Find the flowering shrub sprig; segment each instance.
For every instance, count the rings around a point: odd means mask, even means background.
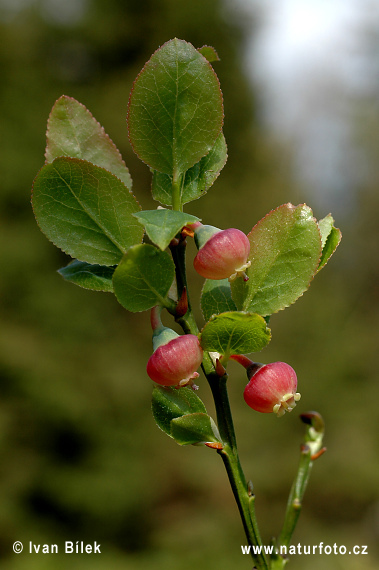
[[[227,159],[227,146],[222,132],[224,113],[220,84],[211,63],[219,58],[211,47],[197,49],[185,41],[173,38],[153,54],[136,79],[130,92],[127,122],[131,147],[152,172],[152,196],[161,205],[155,210],[142,210],[133,194],[130,174],[117,148],[87,109],[73,98],[62,96],[54,105],[48,119],[46,161],[34,180],[32,199],[34,214],[41,229],[52,242],[74,259],[58,272],[68,281],[91,290],[112,292],[123,307],[131,312],[150,311],[153,334],[153,353],[147,364],[147,374],[154,381],[152,408],[157,425],[180,445],[203,444],[217,452],[224,462],[249,545],[262,546],[250,485],[246,480],[240,463],[227,391],[228,363],[230,359],[240,362],[247,370],[249,383],[236,388],[251,408],[260,412],[273,412],[280,417],[299,401],[296,373],[283,361],[259,366],[245,355],[261,351],[271,341],[270,316],[291,305],[305,292],[313,278],[325,265],[338,246],[341,236],[330,214],[318,222],[308,206],[285,203],[255,222],[248,235],[234,228],[224,230],[201,223],[200,219],[183,211],[183,205],[204,195],[217,179]],[[312,462],[322,453],[323,420],[316,412],[300,415],[306,426],[305,442],[301,449],[301,460],[277,544],[289,544],[298,516]],[[193,314],[187,285],[186,262],[186,242],[194,237],[198,250],[193,267],[205,280],[200,302],[205,323],[199,327]],[[200,365],[215,401],[216,422],[209,416],[202,401],[194,390],[194,379],[204,389],[204,379],[199,378]],[[257,569],[282,569],[287,561],[279,555],[267,556],[257,548],[250,551]],[[184,331],[181,335],[162,325],[160,314],[165,309]]]

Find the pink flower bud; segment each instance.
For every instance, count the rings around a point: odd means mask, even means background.
[[[300,394],[296,392],[297,384],[297,377],[295,372],[292,367],[283,362],[275,362],[259,367],[256,371],[256,367],[250,367],[253,373],[244,391],[244,398],[247,404],[256,411],[266,413],[275,412],[279,418],[287,411],[291,411],[296,406],[296,402],[300,400]],[[249,376],[249,368],[247,371]]]
[[[203,352],[197,336],[190,334],[174,337],[165,344],[158,346],[150,358],[147,364],[147,372],[150,378],[155,382],[164,386],[183,386],[187,384],[191,384],[191,380],[196,379],[199,375],[196,371],[201,364],[203,357]]]
[[[194,268],[200,275],[208,279],[213,279],[218,280],[226,278],[232,280],[240,273],[247,279],[244,271],[251,263],[247,261],[250,251],[250,243],[246,235],[241,231],[234,228],[224,230],[221,230],[211,236],[199,250],[194,260]]]

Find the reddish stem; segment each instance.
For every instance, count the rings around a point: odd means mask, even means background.
[[[247,369],[254,364],[255,364],[253,361],[244,355],[232,355],[231,354],[230,359],[235,361],[242,365],[243,367]]]
[[[154,331],[162,327],[161,315],[162,307],[159,305],[157,305],[151,309],[150,318],[151,326],[153,331]]]

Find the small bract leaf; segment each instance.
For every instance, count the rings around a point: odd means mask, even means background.
[[[64,279],[81,287],[96,291],[113,292],[113,287],[112,278],[115,268],[106,266],[96,265],[92,265],[85,262],[74,260],[64,267],[58,270],[60,274]]]
[[[341,240],[342,236],[341,231],[337,228],[333,227],[330,232],[327,238],[324,246],[322,252],[320,263],[318,269],[319,272],[326,264],[335,251]]]
[[[258,314],[245,313],[233,311],[216,315],[206,324],[201,332],[200,339],[200,344],[205,351],[216,352],[228,356],[231,354],[243,354],[260,351],[268,344],[271,338],[271,333],[265,320]]]
[[[179,445],[186,445],[212,442],[217,443],[221,441],[215,435],[214,422],[206,413],[192,413],[171,420],[171,435]]]
[[[197,199],[204,195],[213,184],[219,175],[227,160],[227,148],[224,136],[221,132],[212,150],[190,169],[185,172],[181,190],[181,203],[184,204]],[[173,179],[172,175],[161,173],[154,170],[152,181],[152,194],[154,199],[165,205],[172,206],[172,187]]]
[[[217,280],[209,280],[205,280],[201,295],[201,308],[205,320],[208,321],[213,315],[230,311],[236,311],[237,309],[236,305],[232,298],[229,279]]]
[[[73,257],[92,264],[109,265],[116,265],[130,246],[142,241],[143,229],[132,214],[140,210],[139,204],[121,180],[106,170],[86,161],[73,158],[64,157],[55,159],[52,164],[46,164],[40,171],[34,181],[32,199],[34,214],[41,229],[55,245]]]
[[[220,59],[214,47],[205,45],[200,48],[198,48],[198,51],[211,63],[216,61],[220,61]]]
[[[334,222],[334,220],[331,214],[328,214],[326,217],[318,221],[318,225],[320,230],[322,244],[322,248],[324,248],[327,239],[329,235],[332,230]]]
[[[176,235],[185,225],[199,221],[199,218],[182,212],[165,209],[143,211],[134,215],[144,227],[148,236],[154,244],[155,244],[162,250],[166,249],[172,240]]]
[[[115,294],[118,300],[123,307],[133,312],[137,312],[147,310],[158,304],[165,304],[168,292],[173,282],[175,275],[175,267],[171,257],[167,252],[161,251],[152,245],[146,244],[140,244],[130,248],[116,269],[113,276],[113,285]]]
[[[157,386],[154,388],[152,398],[152,410],[154,418],[157,424],[164,432],[172,437],[171,432],[171,420],[188,414],[197,413],[202,413],[206,414],[206,409],[202,401],[191,388],[185,387],[179,389],[175,388]]]
[[[294,303],[304,292],[308,287],[317,270],[321,254],[321,238],[319,228],[310,208],[303,204],[296,206],[289,204],[284,204],[271,212],[255,225],[248,235],[251,246],[249,258],[251,265],[246,272],[249,278],[247,282],[237,278],[231,285],[233,298],[238,308],[245,311],[255,312],[263,316],[268,316]]]
[[[132,186],[131,177],[119,151],[102,127],[85,107],[73,98],[62,95],[55,103],[51,111],[48,122],[47,133],[46,162],[51,163],[56,158],[64,156],[86,160],[109,171],[120,179],[130,190]]]
[[[157,50],[146,64],[134,83],[129,102],[128,124],[130,141],[136,154],[153,169],[163,173],[179,175],[189,169],[211,150],[221,130],[223,121],[223,112],[222,95],[217,77],[211,65],[191,44],[179,39],[173,39]]]

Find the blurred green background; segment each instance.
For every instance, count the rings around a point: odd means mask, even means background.
[[[199,46],[214,45],[222,61],[214,65],[224,93],[226,137],[229,149],[229,162],[206,197],[187,206],[187,211],[218,227],[238,227],[246,232],[269,210],[285,202],[314,204],[306,188],[298,183],[290,167],[291,147],[275,140],[257,120],[256,96],[242,69],[243,49],[248,27],[245,19],[229,4],[216,0],[155,0],[7,1],[0,1],[0,124],[1,128],[0,171],[1,338],[0,345],[0,567],[9,570],[65,568],[169,570],[251,568],[251,561],[240,553],[245,538],[221,460],[210,448],[179,447],[155,426],[150,411],[151,385],[144,369],[151,350],[148,314],[128,314],[111,295],[86,291],[65,282],[55,271],[69,260],[46,239],[35,224],[30,204],[30,184],[43,163],[46,121],[53,103],[62,93],[76,98],[88,107],[121,151],[134,179],[134,192],[144,209],[156,207],[149,194],[150,172],[131,152],[125,122],[129,90],[139,70],[157,47],[175,35]],[[378,311],[377,223],[379,163],[366,184],[358,188],[354,210],[333,211],[344,238],[339,251],[301,300],[270,320],[274,339],[258,358],[264,362],[284,360],[297,370],[302,398],[296,410],[282,419],[255,413],[243,403],[244,371],[235,363],[230,364],[230,394],[242,462],[247,476],[255,482],[257,512],[265,544],[280,531],[287,495],[297,464],[303,429],[297,414],[315,408],[325,417],[327,454],[315,463],[294,543],[307,544],[368,545],[369,556],[299,556],[291,558],[292,569],[377,569],[379,528],[377,323]],[[58,544],[62,552],[65,540],[101,543],[101,555],[53,555],[13,554],[12,543]],[[362,148],[375,164],[378,148],[378,113],[359,125]],[[201,279],[190,273],[193,301],[201,289]],[[202,381],[200,395],[214,416],[207,386]],[[315,199],[314,214],[319,219],[329,212],[318,210]]]

